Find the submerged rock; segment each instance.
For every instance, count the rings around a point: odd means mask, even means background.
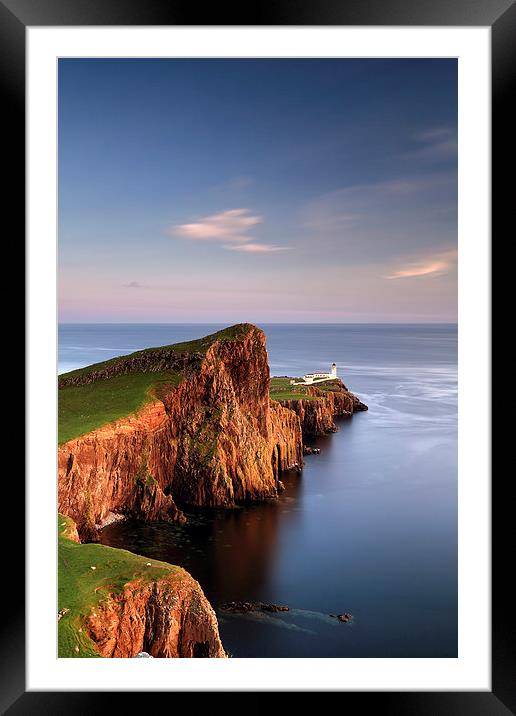
[[[125,515],[119,513],[109,512],[100,522],[94,526],[97,530],[101,530],[113,523],[124,521],[127,519]]]
[[[303,454],[305,455],[309,455],[320,454],[321,451],[320,448],[312,447],[305,445],[304,444],[303,450]]]
[[[220,609],[223,611],[237,613],[244,613],[260,611],[273,612],[284,612],[289,611],[289,607],[284,605],[280,605],[272,603],[264,603],[260,602],[256,603],[243,601],[237,602],[233,601],[220,605]]]
[[[347,623],[353,619],[353,615],[349,613],[344,613],[340,614],[331,614],[328,616],[335,618],[339,621],[345,623]]]

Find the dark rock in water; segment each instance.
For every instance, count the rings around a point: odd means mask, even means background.
[[[362,411],[366,411],[368,410],[368,406],[357,399],[355,403],[354,404],[354,410],[355,412]]]
[[[284,492],[286,488],[285,487],[284,483],[282,481],[278,480],[277,485],[277,490],[280,494]]]
[[[329,426],[326,430],[326,433],[334,433],[338,432],[338,429],[336,425],[331,425],[333,426]]]
[[[285,605],[279,605],[271,603],[260,603],[260,607],[262,611],[275,612],[284,612],[289,611],[289,607]]]
[[[337,619],[341,622],[346,623],[352,620],[353,619],[353,615],[349,613],[342,613],[344,614],[340,614],[334,615],[336,614],[330,614],[329,616]]]
[[[289,611],[289,607],[287,606],[270,603],[263,603],[261,602],[255,603],[243,601],[239,602],[232,601],[219,606],[222,611],[237,613],[244,613],[260,611],[275,612],[282,612]]]
[[[321,451],[320,448],[317,448],[304,445],[303,448],[303,454],[306,455],[320,454]]]

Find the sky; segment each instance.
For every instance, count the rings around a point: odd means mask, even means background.
[[[231,323],[242,322],[455,322],[457,317],[457,64],[455,59],[192,59],[59,59],[59,93],[59,317],[61,322],[170,322]]]

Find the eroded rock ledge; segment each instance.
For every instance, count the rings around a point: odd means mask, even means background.
[[[314,386],[305,388],[307,399],[302,399],[279,400],[281,405],[295,412],[300,420],[303,436],[308,437],[318,436],[337,431],[334,418],[345,417],[350,417],[353,413],[367,410],[368,408],[357,396],[350,392],[341,380],[333,380],[331,390],[323,390]]]

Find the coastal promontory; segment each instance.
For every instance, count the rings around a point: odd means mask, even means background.
[[[59,413],[58,488],[59,511],[75,520],[81,540],[94,541],[99,529],[120,516],[147,520],[183,521],[183,506],[203,508],[231,507],[248,502],[277,497],[282,488],[281,474],[291,468],[300,469],[303,463],[303,436],[330,431],[336,418],[366,407],[337,380],[328,387],[313,387],[293,395],[278,389],[277,380],[270,381],[265,332],[251,324],[239,324],[199,340],[144,350],[62,375],[59,379]]]

